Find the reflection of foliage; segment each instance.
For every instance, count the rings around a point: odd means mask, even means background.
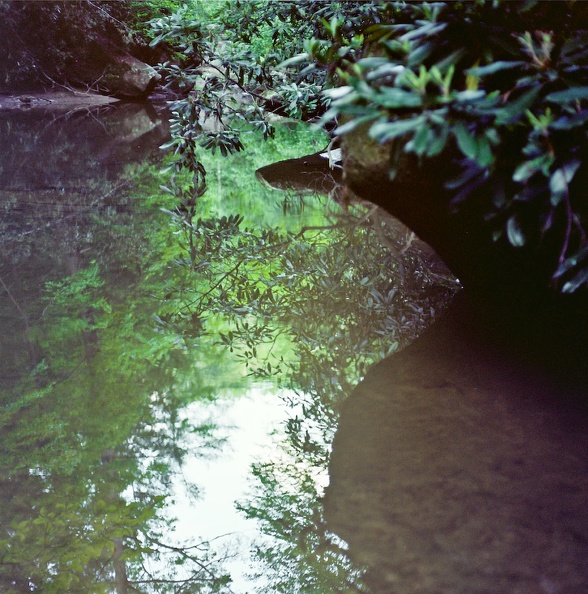
[[[227,578],[207,544],[167,542],[168,522],[163,509],[174,477],[187,453],[183,444],[190,433],[201,453],[218,446],[213,423],[191,424],[178,411],[196,398],[209,399],[212,388],[194,369],[179,335],[163,331],[153,323],[156,305],[151,296],[159,291],[166,262],[155,259],[141,265],[153,251],[166,249],[154,219],[148,227],[142,218],[104,209],[92,224],[86,211],[76,210],[75,245],[64,247],[65,259],[77,270],[64,279],[44,282],[44,299],[35,302],[20,284],[31,285],[34,296],[38,279],[32,274],[14,280],[4,275],[3,288],[27,324],[25,329],[31,348],[28,363],[20,362],[12,375],[5,376],[0,393],[0,551],[0,588],[4,592],[108,592],[115,591],[172,592],[192,587],[204,592],[226,591]],[[56,240],[39,233],[14,241],[12,234],[7,238],[23,268],[29,264],[18,247],[27,240],[37,250]],[[82,254],[90,245],[95,260],[89,262]],[[47,279],[55,278],[55,270],[41,270]],[[200,355],[217,349],[202,345]],[[97,237],[102,237],[103,246],[94,245]],[[119,196],[118,205],[132,197]],[[112,241],[122,249],[112,250]],[[51,254],[59,263],[60,253]]]
[[[14,355],[18,362],[3,379],[0,395],[0,588],[4,592],[27,592],[34,588],[47,592],[79,592],[124,591],[156,592],[230,592],[228,577],[222,566],[225,553],[216,553],[208,542],[173,542],[168,535],[171,521],[165,511],[173,481],[186,457],[207,453],[218,445],[214,423],[188,421],[181,410],[196,399],[210,400],[221,387],[233,386],[242,374],[229,362],[224,348],[214,344],[216,332],[229,333],[230,327],[215,314],[202,321],[190,314],[197,275],[173,235],[189,228],[181,217],[171,221],[159,208],[173,201],[156,190],[160,178],[155,172],[136,165],[115,182],[96,184],[104,203],[94,208],[95,195],[88,190],[88,203],[69,203],[53,194],[43,194],[53,209],[49,225],[39,226],[34,233],[19,233],[17,227],[1,237],[8,256],[2,271],[3,320],[15,315],[14,334],[25,334],[31,356]],[[290,147],[263,145],[271,154],[313,148],[317,134],[303,135],[297,146],[289,129]],[[258,165],[239,155],[246,172],[239,189],[256,183],[253,171]],[[248,208],[248,221],[258,221],[269,213],[263,201]],[[23,196],[6,192],[18,209]],[[2,341],[3,355],[13,344],[5,334]],[[259,193],[266,203],[275,197],[259,187]],[[201,280],[202,292],[208,289],[208,279]],[[34,223],[45,211],[34,210]],[[198,207],[217,209],[201,200]],[[256,156],[264,164],[268,155]],[[233,200],[235,187],[227,197]]]
[[[348,560],[343,543],[333,534],[328,531],[322,514],[321,489],[317,484],[316,469],[304,463],[284,460],[277,462],[254,465],[251,476],[258,481],[260,488],[252,498],[237,505],[248,517],[257,519],[263,532],[271,540],[258,543],[255,547],[255,555],[260,564],[259,578],[271,578],[268,585],[258,592],[292,594],[299,592],[338,592],[342,593],[367,592],[361,583],[361,569]]]
[[[377,211],[365,211],[358,206],[343,210],[333,224],[304,228],[296,234],[270,230],[241,229],[242,217],[236,215],[187,223],[183,216],[176,214],[187,234],[185,255],[177,263],[197,273],[198,283],[194,286],[175,287],[169,295],[181,293],[184,304],[173,316],[201,320],[220,315],[230,324],[230,331],[219,332],[220,341],[242,358],[250,373],[259,378],[280,377],[281,385],[302,389],[309,397],[305,413],[321,407],[323,389],[328,388],[330,406],[334,394],[339,401],[363,375],[368,364],[415,338],[438,312],[452,291],[450,279],[431,271],[429,255],[420,242],[414,242],[389,219],[382,218]],[[329,412],[317,410],[316,419],[328,420]],[[286,349],[293,349],[297,355],[295,359],[287,355]],[[447,286],[438,283],[445,278]]]
[[[329,224],[304,227],[296,233],[270,229],[260,230],[244,226],[242,216],[234,215],[203,219],[178,211],[170,213],[182,230],[183,251],[175,263],[192,274],[167,294],[171,307],[163,323],[173,325],[196,319],[204,330],[213,327],[220,343],[242,360],[250,375],[285,387],[292,415],[285,426],[288,440],[284,453],[292,462],[274,461],[254,467],[253,473],[259,484],[254,497],[239,507],[248,517],[258,519],[270,542],[260,542],[255,553],[271,580],[267,592],[362,591],[360,571],[349,563],[339,541],[327,532],[321,516],[320,490],[314,475],[325,470],[340,404],[371,363],[413,340],[437,314],[458,287],[444,269],[436,270],[430,251],[399,225],[376,210],[357,205],[340,210]]]
[[[457,287],[444,272],[433,272],[425,247],[374,210],[358,206],[341,209],[328,224],[310,225],[294,232],[248,227],[238,213],[208,218],[200,213],[200,201],[206,189],[206,172],[199,155],[199,146],[220,150],[223,156],[243,149],[235,122],[246,120],[268,137],[273,133],[260,118],[258,98],[252,95],[245,108],[235,98],[235,88],[246,95],[246,83],[263,82],[254,76],[272,76],[263,69],[255,75],[240,63],[236,69],[227,59],[222,83],[218,71],[204,75],[205,83],[174,107],[173,138],[165,147],[174,149],[168,184],[161,188],[178,201],[172,216],[181,232],[182,252],[175,261],[186,273],[183,283],[170,287],[160,322],[163,326],[214,329],[220,343],[242,360],[252,376],[287,387],[293,413],[285,428],[290,442],[285,448],[294,462],[282,466],[276,461],[253,468],[259,485],[254,498],[240,507],[249,518],[257,518],[271,541],[259,544],[255,555],[269,574],[268,592],[362,591],[360,570],[350,564],[335,537],[327,533],[321,515],[320,493],[312,474],[326,467],[340,403],[371,363],[413,339],[429,323]],[[205,38],[201,24],[174,17],[160,23],[159,39],[177,38],[190,56],[191,66],[176,70],[169,82],[194,84],[213,47]],[[303,85],[290,85],[284,93],[298,93]],[[210,117],[216,129],[206,133],[204,124]],[[282,484],[286,477],[295,484],[291,491]],[[188,172],[193,178],[185,183],[181,172]],[[309,97],[300,93],[308,108]]]
[[[138,329],[150,327],[150,312],[140,307],[139,295],[135,295],[133,313],[129,314],[118,295],[108,295],[95,264],[64,281],[50,283],[42,323],[36,327],[38,351],[44,355],[43,364],[3,396],[0,443],[3,492],[13,492],[13,504],[0,513],[2,552],[0,556],[0,581],[5,592],[30,591],[25,583],[44,588],[43,592],[105,592],[122,583],[142,585],[146,591],[169,578],[139,569],[174,549],[155,535],[167,524],[160,512],[173,476],[186,453],[180,445],[188,432],[198,435],[201,449],[216,446],[212,425],[192,426],[178,415],[178,408],[193,399],[192,392],[200,383],[196,376],[180,391],[170,371],[159,372],[157,365],[173,356],[176,373],[190,361],[174,354],[176,338]],[[211,592],[220,591],[227,578],[216,574],[216,565],[206,571],[200,566],[210,563],[204,545],[192,551],[175,544],[175,556],[188,575],[186,581],[195,584],[205,581]],[[177,591],[170,587],[158,585],[158,592]]]

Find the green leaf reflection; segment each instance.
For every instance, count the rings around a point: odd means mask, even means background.
[[[291,411],[279,456],[254,466],[252,495],[239,506],[248,517],[257,518],[268,539],[255,550],[270,591],[341,591],[362,591],[361,570],[346,560],[344,545],[325,531],[320,502],[321,482],[341,401],[371,363],[412,339],[440,311],[456,285],[421,242],[365,204],[343,207],[325,198],[264,189],[255,178],[254,169],[273,160],[320,150],[323,136],[304,131],[297,146],[291,130],[277,131],[265,154],[235,154],[230,162],[206,155],[208,193],[199,198],[197,213],[189,220],[178,209],[177,195],[161,189],[160,166],[135,165],[113,178],[95,176],[89,182],[97,196],[116,196],[109,208],[73,208],[82,198],[79,191],[67,186],[55,212],[44,212],[35,234],[5,228],[4,245],[11,246],[2,273],[2,318],[8,320],[1,347],[9,362],[0,385],[0,589],[4,592],[232,592],[225,558],[235,552],[198,539],[179,542],[173,539],[174,519],[168,510],[174,485],[188,457],[213,455],[223,444],[215,420],[187,416],[187,406],[243,392],[247,382],[263,382],[287,398]],[[7,193],[7,204],[22,205],[22,192]],[[198,495],[198,477],[185,477],[190,490]],[[174,184],[190,183],[178,175]]]

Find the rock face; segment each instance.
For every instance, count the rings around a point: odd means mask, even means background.
[[[72,70],[72,77],[84,84],[94,86],[106,93],[122,99],[140,99],[146,97],[153,89],[161,77],[154,68],[125,52],[107,43],[103,44],[94,43],[89,58],[77,64]]]
[[[450,198],[443,187],[452,163],[438,159],[419,165],[412,157],[400,154],[396,178],[388,177],[393,146],[376,146],[362,129],[345,138],[344,179],[356,194],[385,208],[432,246],[467,287],[440,321],[414,343],[373,367],[344,404],[329,466],[330,483],[324,500],[328,528],[348,542],[351,558],[368,566],[367,581],[375,594],[580,594],[588,592],[588,433],[585,302],[582,297],[559,296],[547,290],[545,260],[538,254],[491,243],[481,216],[466,209],[454,215],[447,208]]]
[[[394,144],[381,146],[368,137],[367,125],[357,129],[343,138],[344,159],[343,166],[345,183],[359,196],[380,206],[399,219],[435,250],[464,285],[484,291],[494,290],[498,287],[509,287],[513,292],[531,289],[531,284],[538,288],[547,285],[552,264],[535,251],[511,248],[506,242],[494,243],[482,212],[476,211],[475,201],[452,212],[449,206],[452,197],[444,187],[444,181],[459,173],[451,159],[445,156],[418,162],[415,156],[404,153],[395,154]],[[389,173],[393,160],[396,164],[396,176],[391,180]]]
[[[333,447],[325,505],[328,527],[348,542],[351,557],[368,566],[367,581],[375,594],[582,594],[588,591],[588,418],[585,410],[575,404],[566,390],[531,366],[526,367],[504,350],[495,350],[480,334],[475,314],[471,318],[460,296],[445,317],[410,346],[374,367],[345,403]]]

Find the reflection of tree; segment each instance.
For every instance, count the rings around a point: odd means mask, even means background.
[[[249,518],[256,518],[269,539],[261,542],[254,553],[262,565],[268,592],[352,592],[365,590],[361,583],[361,570],[348,562],[342,543],[326,531],[316,475],[325,470],[341,402],[375,360],[408,343],[428,325],[453,294],[457,286],[426,247],[392,221],[381,217],[378,212],[357,206],[342,211],[332,222],[292,233],[245,228],[239,215],[202,220],[182,213],[175,215],[184,233],[186,249],[177,261],[180,267],[193,272],[193,281],[175,288],[185,301],[173,316],[194,316],[206,326],[221,318],[225,327],[217,332],[218,340],[243,361],[250,374],[286,387],[292,413],[285,427],[289,442],[284,445],[284,458],[255,466],[252,473],[256,481],[255,495],[239,507]]]
[[[208,421],[195,426],[181,414],[182,407],[198,398],[209,399],[214,389],[193,366],[193,358],[176,329],[157,324],[158,297],[166,289],[163,272],[170,262],[151,255],[162,252],[168,230],[164,225],[160,236],[155,218],[147,225],[139,219],[121,220],[121,214],[107,214],[93,224],[82,222],[93,233],[87,244],[92,246],[96,236],[105,235],[104,246],[119,245],[119,249],[92,249],[92,263],[80,255],[67,278],[45,282],[43,300],[35,301],[13,280],[14,300],[30,322],[26,332],[36,352],[35,360],[19,363],[15,373],[3,381],[0,397],[0,589],[4,592],[177,592],[181,591],[226,592],[228,579],[207,543],[179,543],[169,540],[168,527],[173,520],[164,512],[173,475],[178,472],[187,453],[184,445],[189,434],[201,454],[218,446],[214,424]],[[200,344],[199,356],[223,364],[213,345]],[[35,287],[36,278],[19,279]]]
[[[88,120],[77,116],[56,121],[39,118],[37,131],[30,121],[2,121],[3,131],[14,135],[13,153],[24,157],[3,172],[4,221],[0,234],[5,257],[2,263],[2,320],[8,322],[1,343],[4,367],[0,381],[0,588],[4,592],[89,592],[112,591],[147,592],[230,591],[220,555],[204,542],[174,542],[169,535],[170,520],[165,511],[173,475],[179,471],[185,457],[209,452],[218,445],[214,423],[193,424],[181,412],[193,400],[212,400],[219,384],[228,387],[242,379],[240,371],[228,364],[223,348],[206,335],[198,317],[191,315],[185,287],[194,287],[194,272],[176,264],[183,256],[172,235],[178,230],[159,209],[166,201],[158,189],[160,177],[140,162],[121,171],[120,153],[111,150],[120,126],[93,133]],[[242,157],[240,190],[256,183],[253,171],[268,159],[268,155]],[[296,142],[291,130],[287,132],[289,146],[267,144],[268,154],[285,155],[317,140],[309,133]],[[207,331],[228,331],[221,320],[208,319]],[[248,215],[265,216],[267,209],[251,203]],[[15,166],[26,161],[40,165],[27,173]],[[192,449],[186,451],[187,435],[195,433]],[[235,171],[221,172],[234,182]]]
[[[120,303],[120,296],[107,294],[95,265],[49,287],[43,322],[37,328],[37,342],[45,362],[3,396],[0,441],[3,494],[11,492],[0,513],[2,551],[0,555],[0,582],[6,592],[28,592],[32,586],[47,592],[58,592],[147,591],[157,586],[159,592],[178,591],[164,586],[169,571],[147,574],[140,568],[175,550],[173,565],[183,565],[189,584],[206,583],[213,593],[227,580],[209,557],[204,545],[190,551],[160,536],[168,523],[162,511],[173,473],[179,468],[186,453],[181,446],[189,432],[198,436],[199,449],[215,447],[214,425],[191,426],[178,413],[178,409],[210,389],[194,374],[189,357],[169,353],[174,336],[138,330],[149,326],[152,311],[140,307],[142,292],[156,287],[142,287],[134,296],[133,319]],[[174,357],[174,368],[158,369],[159,361]],[[210,563],[212,567],[206,571],[200,566]]]
[[[260,565],[257,576],[267,582],[267,586],[259,592],[291,594],[297,592],[368,592],[361,584],[362,569],[349,561],[346,555],[345,545],[333,534],[328,531],[323,517],[321,497],[323,492],[317,484],[316,468],[299,461],[283,461],[254,465],[252,475],[259,485],[253,497],[237,506],[249,517],[257,519],[264,534],[271,538],[257,543],[254,548],[254,553]]]

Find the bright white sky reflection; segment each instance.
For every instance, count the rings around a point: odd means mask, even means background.
[[[244,575],[250,570],[248,554],[250,541],[259,536],[255,522],[247,519],[235,509],[234,503],[249,492],[248,476],[251,463],[258,461],[267,461],[279,455],[278,444],[283,436],[283,423],[288,416],[285,405],[270,386],[259,385],[250,388],[242,398],[219,399],[213,403],[204,404],[196,402],[186,409],[186,415],[196,426],[209,417],[221,425],[222,435],[227,437],[227,441],[215,458],[199,457],[196,449],[193,456],[187,458],[183,467],[183,475],[177,478],[174,485],[175,504],[169,508],[170,516],[178,518],[174,537],[179,541],[212,539],[230,533],[226,539],[220,538],[217,542],[220,547],[239,539],[243,557],[234,560],[228,565],[233,578],[232,589],[236,594],[251,592],[251,584]],[[198,485],[202,495],[195,501],[187,492],[184,481]]]

